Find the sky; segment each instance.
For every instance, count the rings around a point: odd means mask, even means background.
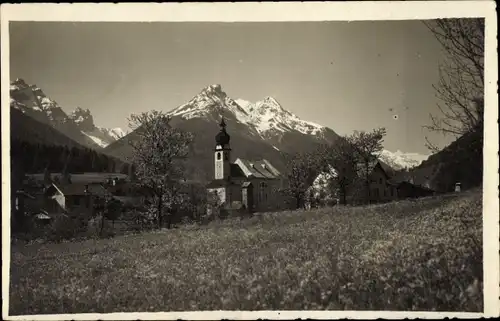
[[[439,44],[421,21],[304,22],[257,22],[225,23],[203,22],[10,22],[10,79],[23,78],[28,84],[35,84],[69,113],[77,107],[90,109],[97,126],[129,128],[127,118],[130,114],[154,109],[168,111],[184,104],[208,85],[220,84],[229,97],[255,102],[271,95],[285,108],[303,119],[329,127],[341,135],[351,134],[355,130],[370,130],[380,127],[388,129],[383,145],[387,150],[430,154],[425,145],[425,136],[439,146],[446,146],[453,138],[430,133],[421,127],[429,123],[429,113],[438,114],[437,101],[432,85],[438,82],[438,65],[444,54]]]

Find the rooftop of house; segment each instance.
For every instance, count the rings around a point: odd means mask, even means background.
[[[110,180],[115,178],[119,180],[128,180],[128,175],[120,173],[114,173],[92,172],[86,172],[82,173],[71,173],[70,176],[72,182],[77,183],[104,183]],[[44,181],[45,173],[36,173],[34,174],[26,174],[27,177],[41,182]],[[53,181],[56,177],[60,179],[62,178],[62,173],[49,173]]]
[[[68,196],[93,195],[102,196],[111,194],[100,184],[72,183],[70,184],[53,184],[54,188],[60,191],[63,195]]]

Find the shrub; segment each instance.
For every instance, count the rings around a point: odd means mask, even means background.
[[[88,219],[82,216],[61,215],[55,217],[50,227],[46,232],[45,236],[48,241],[59,242],[64,240],[68,240],[87,236],[88,226]]]

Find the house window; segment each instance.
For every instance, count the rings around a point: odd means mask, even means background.
[[[76,196],[74,198],[74,205],[80,205],[80,197]]]

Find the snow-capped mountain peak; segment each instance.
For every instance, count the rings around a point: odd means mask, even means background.
[[[416,153],[409,153],[403,152],[399,150],[395,152],[392,152],[388,150],[384,150],[380,153],[379,158],[395,169],[398,170],[415,167],[419,165],[429,157],[429,155],[424,155]]]
[[[79,127],[82,131],[91,131],[95,129],[94,121],[89,109],[83,109],[79,107],[77,107],[69,116],[69,118],[73,120]]]
[[[102,130],[107,130],[108,134],[116,140],[117,140],[123,137],[128,133],[123,130],[124,129],[118,128],[110,128],[112,129],[99,128]]]
[[[303,134],[312,135],[320,134],[326,127],[314,123],[302,120],[294,114],[283,108],[275,98],[268,96],[262,100],[254,103],[241,99],[234,100],[227,95],[219,84],[206,86],[199,94],[194,97],[187,103],[169,112],[170,116],[179,116],[185,119],[200,117],[207,117],[213,113],[222,114],[228,111],[232,113],[238,122],[248,125],[262,136],[267,137],[270,135],[281,135],[286,132],[297,131]]]
[[[108,129],[95,126],[93,117],[89,109],[85,109],[78,107],[68,115],[63,110],[56,101],[48,97],[38,86],[28,84],[24,79],[18,78],[10,83],[10,104],[12,108],[15,108],[41,122],[49,125],[78,142],[91,147],[99,146],[104,147],[126,134],[119,128]]]

